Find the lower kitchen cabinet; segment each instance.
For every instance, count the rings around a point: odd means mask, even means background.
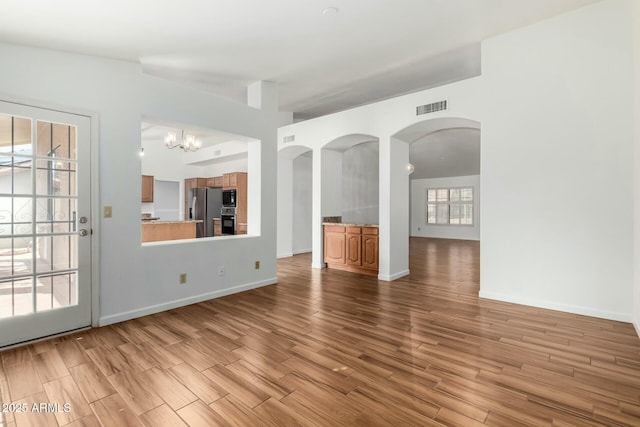
[[[346,240],[345,227],[341,226],[324,226],[324,262],[328,264],[346,264],[346,252],[345,244]]]
[[[362,238],[361,234],[360,227],[347,227],[346,242],[346,264],[354,266],[362,266]]]
[[[324,224],[324,260],[328,268],[332,268],[372,275],[377,275],[378,271],[378,227],[350,225],[336,224]]]
[[[236,234],[240,235],[243,234],[247,234],[247,224],[240,223],[237,225]]]
[[[362,266],[365,268],[375,269],[377,271],[379,267],[379,261],[378,263],[379,256],[378,252],[379,244],[378,235],[367,235],[363,234],[362,239]]]

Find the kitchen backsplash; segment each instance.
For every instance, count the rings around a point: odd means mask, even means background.
[[[341,223],[342,221],[342,216],[330,216],[326,217],[323,217],[323,223]]]

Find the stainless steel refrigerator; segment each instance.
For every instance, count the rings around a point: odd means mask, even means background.
[[[213,217],[219,218],[222,206],[222,190],[217,188],[194,188],[190,190],[190,219],[195,220],[202,220],[203,222],[197,224],[196,229],[197,233],[196,237],[212,237],[214,234]]]

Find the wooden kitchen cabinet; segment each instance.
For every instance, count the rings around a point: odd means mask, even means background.
[[[324,226],[324,262],[328,264],[335,264],[344,265],[346,262],[346,253],[345,249],[346,235],[344,226]]]
[[[365,268],[377,270],[379,269],[379,239],[378,234],[380,230],[376,227],[362,227],[362,267]]]
[[[221,218],[215,218],[213,219],[214,229],[214,237],[221,236],[222,234],[222,227]]]
[[[236,230],[236,234],[241,235],[243,234],[247,234],[247,224],[245,223],[238,223]]]
[[[332,268],[371,275],[377,275],[379,266],[378,259],[378,227],[373,227],[337,224],[335,225],[324,225],[324,260],[328,268]]]
[[[189,178],[184,180],[184,185],[185,189],[184,196],[184,220],[190,220],[189,213],[189,209],[191,205],[190,195],[190,191],[192,188],[205,187],[207,186],[207,179],[203,178]]]
[[[217,177],[212,177],[206,178],[206,185],[204,186],[211,188],[223,188],[223,179],[222,175]]]
[[[360,266],[362,263],[362,244],[361,227],[347,227],[346,242],[346,265]]]
[[[231,173],[223,174],[223,188],[226,189],[234,189],[238,187],[239,183],[239,176],[244,175],[246,178],[246,173],[240,172],[235,172]]]
[[[146,203],[154,201],[154,176],[142,175],[142,196],[141,200]]]

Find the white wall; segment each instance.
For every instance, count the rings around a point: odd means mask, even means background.
[[[297,156],[293,161],[292,182],[292,192],[293,207],[292,218],[292,250],[293,254],[311,252],[312,248],[312,158],[310,153]]]
[[[485,41],[482,45],[482,72],[485,106],[482,113],[481,297],[496,299],[627,321],[631,319],[633,270],[633,168],[632,31],[629,1],[613,0],[598,3]]]
[[[165,221],[174,221],[179,220],[184,206],[180,197],[180,189],[181,183],[179,182],[159,180],[156,179],[154,183],[154,208],[153,215]]]
[[[226,173],[239,172],[248,172],[248,165],[247,158],[246,154],[239,158],[235,158],[227,160],[221,160],[206,166],[202,166],[202,172],[200,176],[205,178],[209,177],[220,176]]]
[[[345,135],[366,134],[380,140],[380,279],[392,279],[406,274],[408,226],[409,183],[399,172],[406,163],[402,147],[394,145],[392,135],[420,121],[441,118],[464,118],[482,122],[481,180],[481,296],[627,321],[632,319],[633,283],[633,178],[633,45],[631,0],[608,0],[484,41],[482,76],[372,104],[279,128],[279,136],[295,135],[296,143],[314,149],[313,267],[322,267],[321,219],[331,184],[322,181],[326,158],[318,156],[325,145]],[[448,99],[450,109],[416,118],[415,106]],[[597,208],[595,194],[606,194],[608,205],[616,209]]]
[[[428,237],[452,239],[475,240],[480,240],[480,175],[473,176],[453,177],[429,179],[419,179],[411,180],[411,230],[410,235],[417,237]],[[473,222],[473,226],[465,225],[427,225],[425,213],[426,211],[426,188],[452,188],[454,187],[473,187],[474,191],[474,198],[473,209],[474,215]]]
[[[378,224],[379,220],[379,144],[377,141],[361,143],[343,152],[342,157],[342,219],[344,223]]]
[[[322,158],[322,216],[341,216],[343,211],[342,204],[342,152],[327,149],[323,149],[321,154]]]
[[[142,74],[139,64],[4,44],[0,44],[0,55],[4,58],[20,58],[20,61],[5,61],[0,82],[0,99],[27,101],[32,104],[54,106],[64,111],[94,114],[98,118],[91,123],[99,138],[98,151],[92,154],[99,165],[99,193],[93,208],[96,215],[106,205],[113,206],[113,218],[92,217],[92,225],[99,244],[96,253],[100,266],[98,281],[100,297],[100,324],[106,324],[218,296],[276,282],[275,231],[275,169],[268,166],[261,168],[258,179],[261,183],[261,236],[186,241],[157,245],[141,245],[140,201],[141,195],[141,164],[138,154],[141,138],[141,116],[160,123],[176,122],[203,128],[212,128],[261,140],[261,162],[266,165],[276,165],[276,130],[278,115],[271,105],[262,110],[222,99]],[[226,266],[226,276],[211,275],[211,266]],[[178,285],[179,275],[184,271],[188,276],[186,287]],[[262,261],[259,271],[252,268],[255,260]]]
[[[635,92],[634,90],[635,104],[633,114],[635,118],[634,123],[635,127],[634,159],[634,256],[634,324],[636,328],[636,332],[640,335],[640,215],[637,214],[640,212],[640,121],[638,118],[640,114],[640,2],[635,1],[633,5],[634,10],[632,15],[634,32],[634,62]]]

